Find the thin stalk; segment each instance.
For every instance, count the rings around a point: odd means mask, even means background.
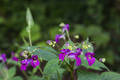
[[[40,66],[38,68],[41,74],[43,74],[43,72]]]
[[[29,37],[29,41],[31,47],[32,45],[31,34],[31,33],[30,29],[28,33]]]
[[[69,33],[70,32],[66,31],[68,39],[71,40],[70,37]]]
[[[28,80],[29,77],[28,76],[25,71],[22,71],[22,72],[26,78]]]

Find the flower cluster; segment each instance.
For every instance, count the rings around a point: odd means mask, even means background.
[[[60,54],[59,55],[59,60],[63,60],[62,61],[66,58],[75,59],[76,61],[76,65],[78,66],[81,64],[81,60],[79,56],[81,53],[82,51],[79,47],[78,49],[77,47],[76,52],[74,52],[68,49],[62,49]]]
[[[76,61],[76,66],[79,66],[81,64],[81,60],[80,55],[83,55],[82,50],[83,49],[78,48],[74,51],[67,49],[62,49],[60,54],[59,55],[59,60],[63,60],[62,61],[66,58],[75,59]],[[95,63],[94,53],[88,52],[86,53],[85,54],[85,58],[87,59],[89,66],[93,66],[91,65]]]
[[[21,70],[26,70],[29,64],[31,64],[32,67],[35,68],[38,66],[39,66],[40,62],[39,63],[38,56],[37,55],[33,55],[30,59],[25,59],[21,61]]]
[[[81,60],[80,55],[83,55],[82,49],[86,49],[92,46],[88,45],[84,45],[86,44],[84,42],[82,48],[75,48],[75,50],[71,49],[75,46],[70,46],[69,43],[65,43],[65,44],[67,48],[68,49],[62,49],[60,54],[59,55],[59,60],[63,60],[62,61],[66,58],[68,58],[76,60],[76,64],[78,67],[81,63]],[[64,23],[60,24],[60,25],[62,28],[62,33],[64,34],[60,35],[62,34],[57,34],[55,38],[56,43],[58,43],[61,38],[65,39],[65,34],[67,34],[69,41],[70,39],[68,31],[69,33],[69,24],[62,24]],[[85,55],[85,59],[87,60],[89,66],[93,66],[91,65],[95,63],[94,53],[88,52],[83,54]],[[76,37],[77,38],[79,38],[78,34]]]

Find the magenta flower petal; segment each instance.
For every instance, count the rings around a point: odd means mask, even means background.
[[[6,62],[7,61],[6,54],[4,53],[0,55],[0,60],[4,62]]]
[[[12,60],[17,62],[19,59],[16,57],[14,52],[11,53],[12,57]]]
[[[65,57],[65,53],[60,53],[59,56],[59,60],[62,60],[63,61]]]
[[[79,66],[81,63],[81,58],[77,57],[76,58],[76,66]]]
[[[69,31],[69,24],[65,24],[65,25],[62,30],[63,32],[68,31]]]
[[[31,62],[31,66],[34,68],[37,66],[39,66],[40,62],[39,63],[38,56],[37,55],[33,55],[32,58]]]
[[[92,66],[95,62],[95,58],[94,57],[88,60],[89,67],[90,66]]]
[[[56,43],[58,43],[61,38],[66,38],[64,37],[66,36],[62,35],[57,34],[55,38]]]
[[[11,60],[18,62],[20,60],[15,56],[11,58],[13,59]]]
[[[82,49],[81,48],[77,48],[76,51],[77,55],[80,55],[82,53]]]
[[[91,65],[95,63],[95,58],[93,57],[94,55],[94,53],[89,52],[88,51],[85,55],[88,62],[89,66],[93,66]]]
[[[76,59],[76,54],[74,53],[70,53],[69,55],[68,53],[68,58],[75,59]]]
[[[34,60],[31,61],[31,65],[34,69],[35,68],[38,66],[39,66],[40,63],[39,60],[34,61]]]
[[[26,59],[24,60],[22,60],[21,63],[21,70],[23,71],[24,69],[24,72],[27,68],[28,64],[28,60]]]

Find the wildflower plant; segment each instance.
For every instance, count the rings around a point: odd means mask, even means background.
[[[2,65],[2,70],[4,71],[0,71],[0,73],[2,76],[0,75],[0,80],[21,80],[23,79],[19,76],[14,77],[16,73],[16,69],[15,67],[9,68],[5,67],[7,62],[8,65],[9,64],[13,64],[19,67],[22,73],[25,77],[25,80],[68,80],[110,80],[120,80],[119,74],[112,72],[102,63],[105,62],[105,58],[100,58],[99,60],[94,56],[96,55],[92,44],[89,40],[89,38],[81,42],[73,42],[71,37],[70,36],[70,30],[71,28],[69,24],[67,24],[61,23],[60,26],[59,24],[61,33],[57,34],[56,35],[54,39],[55,40],[49,40],[45,42],[49,45],[47,46],[34,46],[32,43],[31,28],[34,27],[34,23],[30,9],[27,9],[26,16],[28,27],[27,25],[26,30],[28,34],[29,42],[27,42],[28,41],[24,39],[24,42],[30,43],[29,44],[28,46],[24,46],[22,47],[23,51],[21,52],[19,56],[15,56],[17,55],[13,52],[11,54],[11,59],[8,59],[7,61],[6,54],[0,54],[0,62],[1,60],[0,68]],[[77,35],[74,37],[77,39],[80,37]],[[7,75],[11,73],[12,73],[11,76],[7,76]],[[3,75],[4,74],[3,72],[7,73],[6,74],[6,76]],[[41,73],[38,75],[36,75],[37,72]],[[32,69],[29,69],[29,67],[32,67]],[[98,73],[94,72],[96,71],[100,72]],[[69,78],[66,78],[66,76],[69,76]],[[46,65],[41,65],[44,64]],[[105,71],[107,72],[102,72]]]

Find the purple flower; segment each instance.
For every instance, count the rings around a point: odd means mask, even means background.
[[[63,32],[68,31],[69,31],[69,24],[65,24],[65,25],[62,30]]]
[[[40,62],[39,63],[38,56],[37,55],[33,55],[32,58],[31,62],[31,66],[34,68],[37,66],[39,66]]]
[[[95,54],[91,52],[87,52],[85,55],[88,62],[89,66],[93,66],[91,65],[95,63],[95,58],[93,57],[94,55]]]
[[[19,59],[16,57],[14,52],[11,53],[12,57],[12,60],[17,62]]]
[[[70,45],[67,41],[65,44],[66,47],[69,47]]]
[[[61,52],[63,52],[59,54],[59,60],[62,60],[63,61],[65,57],[72,59],[75,59],[76,61],[76,66],[79,66],[81,63],[81,58],[79,57],[80,53],[81,55],[82,49],[78,48],[77,47],[76,52],[73,52],[68,49],[62,49]]]
[[[59,54],[59,60],[62,60],[63,61],[66,55],[70,53],[71,51],[68,49],[62,49],[61,52],[63,52]]]
[[[21,61],[21,70],[23,71],[24,70],[25,71],[26,70],[29,63],[29,60],[25,59]]]
[[[0,61],[5,62],[7,61],[6,54],[4,53],[0,55]]]
[[[66,36],[62,35],[57,34],[55,38],[56,43],[58,43],[61,38],[66,38],[64,37]]]
[[[70,53],[68,56],[68,58],[75,59],[76,61],[76,66],[79,66],[81,63],[81,58],[77,56],[80,56],[76,53]]]
[[[63,61],[66,54],[64,53],[60,53],[59,56],[59,60],[62,60]]]
[[[48,39],[47,44],[51,45],[53,43],[51,42],[53,41],[49,40]]]
[[[72,52],[68,49],[62,49],[61,52],[64,53],[69,53]]]
[[[76,52],[79,56],[82,52],[82,49],[81,48],[77,48],[76,51]]]

